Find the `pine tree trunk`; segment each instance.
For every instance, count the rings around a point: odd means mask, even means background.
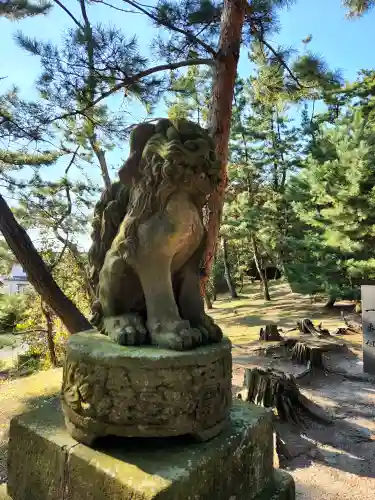
[[[231,275],[230,268],[228,260],[228,257],[227,242],[225,238],[221,239],[223,254],[224,272],[227,283],[231,296],[233,299],[238,298],[238,295]]]
[[[261,267],[260,261],[260,257],[257,244],[256,239],[254,235],[252,235],[251,238],[252,243],[253,247],[254,257],[255,264],[261,281],[263,290],[264,298],[265,301],[270,301],[271,299],[269,291],[268,281],[266,273],[264,273]]]
[[[4,198],[0,194],[0,229],[8,245],[14,254],[16,258],[25,270],[31,283],[42,298],[51,308],[62,321],[71,334],[93,328],[85,317],[62,291],[58,286],[33,244],[26,232],[18,223],[14,217]]]
[[[46,322],[47,343],[48,347],[49,355],[51,362],[54,367],[57,367],[58,365],[53,334],[53,321],[51,311],[42,299],[41,306],[42,312],[45,318]]]
[[[334,305],[337,299],[336,297],[331,296],[331,298],[330,296],[324,306],[326,308],[332,308]]]
[[[204,284],[205,287],[212,269],[220,226],[225,190],[227,183],[227,172],[228,150],[232,112],[232,105],[236,75],[240,51],[242,30],[244,21],[246,0],[224,0],[222,13],[219,46],[216,59],[216,67],[213,82],[213,88],[210,115],[210,129],[216,144],[216,152],[221,165],[221,182],[217,189],[210,197],[208,201],[208,232],[204,262],[206,273]]]
[[[204,299],[206,306],[208,310],[213,309],[212,301],[211,300],[207,293],[204,294]]]

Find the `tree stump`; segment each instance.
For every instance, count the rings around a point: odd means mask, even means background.
[[[260,333],[259,340],[264,341],[279,341],[283,340],[279,332],[277,325],[273,324],[269,324],[262,328],[260,329]]]
[[[342,348],[343,344],[337,343],[337,340],[332,340],[331,336],[326,341],[325,338],[309,338],[307,335],[300,338],[293,337],[289,338],[285,337],[280,341],[264,346],[261,345],[255,352],[261,356],[276,358],[283,358],[288,359],[298,364],[307,366],[310,368],[324,368],[323,357],[324,353],[336,349]]]
[[[306,343],[297,341],[291,350],[291,359],[300,364],[304,364],[306,365],[310,363],[310,367],[323,368],[323,360],[322,356],[324,349],[318,346],[310,345]]]
[[[275,370],[264,370],[260,368],[246,368],[244,379],[245,392],[244,397],[241,393],[239,397],[244,400],[262,406],[276,409],[278,418],[282,421],[291,421],[300,425],[303,421],[302,414],[306,413],[313,418],[328,424],[333,423],[328,415],[300,392],[294,377],[290,374]]]

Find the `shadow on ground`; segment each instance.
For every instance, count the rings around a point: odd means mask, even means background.
[[[309,419],[305,421],[305,427],[299,431],[297,426],[293,426],[297,444],[299,443],[302,453],[285,462],[284,466],[290,470],[305,468],[310,466],[313,460],[335,469],[366,478],[375,478],[375,392],[371,385],[363,382],[356,382],[334,375],[325,376],[324,373],[312,378],[311,382],[302,388],[304,394],[312,399],[329,413],[334,419],[332,426],[318,423]],[[297,454],[299,447],[295,447]]]

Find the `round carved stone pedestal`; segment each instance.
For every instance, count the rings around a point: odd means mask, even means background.
[[[93,331],[72,335],[68,342],[62,389],[62,406],[68,431],[76,440],[89,445],[99,436],[112,435],[131,437],[163,437],[189,434],[200,440],[207,440],[218,434],[227,423],[232,400],[231,389],[231,372],[232,365],[230,340],[225,339],[221,342],[189,351],[179,352],[161,349],[153,346],[125,347],[112,343],[109,338]]]

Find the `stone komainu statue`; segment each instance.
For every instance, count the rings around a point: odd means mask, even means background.
[[[202,212],[208,196],[219,183],[219,165],[215,157],[213,141],[206,130],[191,122],[184,120],[171,121],[164,118],[155,124],[140,124],[132,132],[129,158],[119,172],[120,181],[104,192],[95,209],[92,235],[93,243],[89,253],[92,283],[96,293],[97,299],[93,306],[93,324],[117,343],[124,345],[152,344],[176,350],[190,349],[203,344],[222,341],[222,331],[205,312],[199,285],[201,260],[203,255],[206,234],[203,222]]]

